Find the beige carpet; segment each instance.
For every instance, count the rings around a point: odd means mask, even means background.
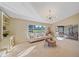
[[[68,39],[65,39],[61,40],[57,40],[57,47],[48,47],[45,41],[43,41],[35,43],[29,44],[31,43],[25,42],[16,46],[10,51],[8,52],[10,53],[6,53],[8,54],[4,56],[13,57],[21,57],[19,56],[24,57],[67,57],[65,56],[70,57],[77,57],[78,56],[79,58],[79,41],[72,40]]]
[[[65,56],[70,57],[74,57],[79,56],[79,41],[69,40],[64,40],[58,41],[57,39],[57,47],[46,47],[44,46],[44,42],[42,42],[36,47],[38,48],[35,48],[32,52],[25,56],[39,57],[58,57],[56,56],[61,57],[67,57]]]

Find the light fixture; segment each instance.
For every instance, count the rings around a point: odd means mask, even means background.
[[[56,19],[55,13],[54,15],[55,11],[50,9],[49,8],[48,15],[49,16],[47,16],[49,20],[52,20],[52,22],[55,17]]]

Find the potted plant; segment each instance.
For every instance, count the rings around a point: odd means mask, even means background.
[[[4,31],[3,36],[6,37],[9,35],[9,31]]]

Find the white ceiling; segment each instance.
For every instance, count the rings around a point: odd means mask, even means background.
[[[5,12],[10,16],[16,18],[18,18],[28,20],[40,22],[46,23],[50,23],[50,21],[48,20],[44,20],[38,15],[40,14],[37,14],[35,9],[32,7],[30,3],[26,3],[20,2],[22,3],[18,2],[20,3],[16,2],[10,2],[12,3],[6,2],[8,3],[4,2],[6,3],[0,3],[0,5],[1,9]]]
[[[60,2],[56,3],[58,2],[29,2],[31,3],[25,2],[18,2],[20,3],[16,2],[14,2],[10,3],[12,2],[8,3],[10,2],[6,2],[4,3],[0,3],[0,7],[2,7],[2,10],[6,12],[9,16],[17,18],[22,18],[23,19],[35,21],[39,22],[48,23],[52,23],[50,20],[46,19],[47,14],[48,16],[48,11],[49,9],[54,10],[53,12],[56,17],[55,19],[54,17],[54,22],[57,21],[62,20],[77,13],[79,13],[79,3],[77,2],[70,3],[68,2],[62,2],[64,3]]]
[[[37,2],[33,2],[31,3],[32,5],[41,17],[46,18],[46,16],[48,16],[49,9],[51,9],[52,13],[54,13],[54,17],[55,16],[57,17],[52,20],[57,21],[62,20],[77,13],[79,13],[79,3],[77,2],[41,2],[35,3]]]

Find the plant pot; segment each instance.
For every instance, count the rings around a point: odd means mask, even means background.
[[[4,37],[7,37],[8,35],[8,33],[3,34]]]

